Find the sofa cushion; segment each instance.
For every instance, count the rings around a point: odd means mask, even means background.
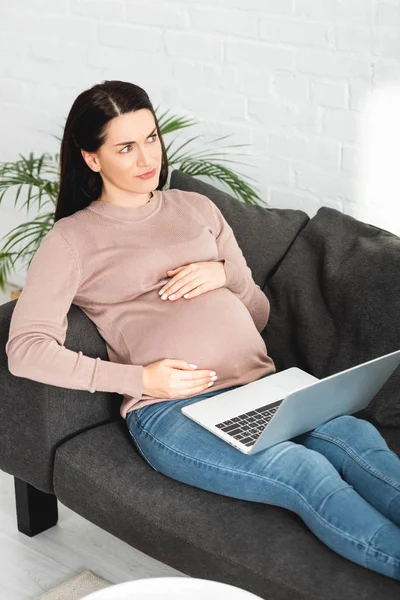
[[[339,598],[343,600],[384,598],[390,600],[398,599],[399,582],[369,570],[337,554],[323,543],[312,533],[298,515],[278,506],[240,500],[203,490],[177,481],[153,470],[139,454],[135,447],[125,423],[118,420],[86,431],[62,444],[56,451],[54,470],[54,491],[62,503],[88,520],[141,551],[191,576],[221,581],[251,591],[263,598],[278,600],[335,600]]]
[[[274,360],[278,370],[297,366],[317,377],[322,378],[388,353],[398,350],[400,346],[400,237],[328,207],[322,207],[300,232],[273,276],[268,281],[264,289],[271,303],[271,313],[265,332],[269,353]],[[383,426],[400,426],[400,367],[398,367],[367,407],[355,415]]]

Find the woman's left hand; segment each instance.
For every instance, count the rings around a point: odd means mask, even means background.
[[[160,297],[167,293],[167,297],[162,299],[176,300],[182,297],[186,299],[198,296],[205,292],[224,287],[227,279],[225,269],[222,261],[213,261],[209,262],[205,261],[185,265],[169,271],[167,271],[167,275],[173,278],[159,290]]]

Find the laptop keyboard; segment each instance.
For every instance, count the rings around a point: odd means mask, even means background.
[[[246,446],[252,446],[261,434],[277,410],[283,399],[277,401],[242,414],[214,425]]]

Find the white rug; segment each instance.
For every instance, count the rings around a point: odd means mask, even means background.
[[[92,570],[86,570],[80,574],[58,585],[37,598],[37,600],[80,600],[91,593],[110,586],[114,584],[97,575]]]

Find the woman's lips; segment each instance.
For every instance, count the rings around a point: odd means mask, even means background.
[[[156,172],[156,168],[149,172],[149,173],[138,176],[139,178],[144,179],[148,179],[154,176]]]

